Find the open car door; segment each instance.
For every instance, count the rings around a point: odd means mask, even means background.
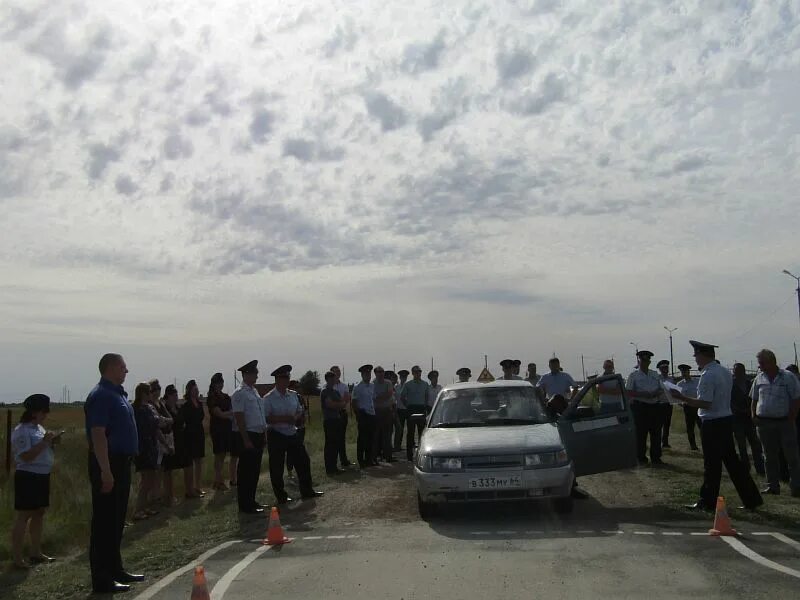
[[[623,378],[617,374],[594,378],[586,383],[570,401],[568,407],[558,419],[558,427],[569,456],[573,462],[576,476],[588,475],[610,471],[631,468],[637,465],[635,426],[626,395]]]

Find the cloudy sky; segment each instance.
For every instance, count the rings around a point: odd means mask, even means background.
[[[103,351],[123,351],[131,368],[129,385],[148,377],[207,380],[216,369],[228,374],[252,357],[269,367],[290,361],[297,371],[343,363],[350,380],[361,362],[438,365],[448,382],[457,366],[482,367],[484,353],[493,364],[508,355],[544,365],[554,351],[579,376],[581,353],[590,372],[614,354],[622,372],[630,368],[631,342],[668,356],[666,325],[676,328],[676,360],[689,359],[689,337],[719,343],[723,360],[751,360],[758,347],[773,347],[785,364],[800,333],[793,281],[780,270],[800,271],[798,232],[800,167],[800,1],[782,1],[386,1],[263,2],[207,1],[116,2],[5,0],[0,4],[0,277],[1,401],[43,390],[58,398],[63,384],[82,396],[96,378],[96,360]]]

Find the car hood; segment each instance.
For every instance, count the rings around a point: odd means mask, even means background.
[[[428,428],[424,430],[420,446],[423,453],[438,455],[476,455],[490,453],[506,454],[521,453],[532,451],[555,451],[564,448],[558,428],[548,422],[547,424],[490,426],[454,428]]]

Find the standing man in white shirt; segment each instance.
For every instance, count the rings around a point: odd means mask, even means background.
[[[394,462],[392,454],[392,431],[394,419],[393,403],[394,387],[390,379],[386,377],[386,373],[382,366],[378,365],[374,369],[375,379],[373,383],[373,401],[375,412],[375,433],[372,454],[375,458],[376,462],[380,459],[387,463]]]
[[[673,406],[663,395],[659,403],[663,411],[662,442],[662,448],[672,448],[669,444],[669,435],[671,424],[673,410]],[[656,364],[662,382],[676,383],[669,373],[670,361],[663,359]]]
[[[371,364],[365,364],[358,369],[362,379],[353,389],[353,405],[356,412],[356,417],[358,425],[357,452],[357,460],[360,467],[365,468],[378,465],[374,453],[376,429],[376,415],[374,403],[374,389],[371,379],[373,367]]]
[[[676,391],[670,393],[691,406],[698,407],[698,415],[702,421],[701,430],[704,464],[704,477],[698,501],[687,507],[692,509],[714,511],[718,497],[723,463],[746,509],[753,510],[763,504],[763,500],[754,482],[736,453],[733,435],[733,419],[730,405],[733,380],[730,372],[715,361],[715,350],[716,346],[692,340],[690,342],[694,350],[694,356],[701,373],[698,385],[697,397],[693,398]]]
[[[515,361],[511,359],[504,359],[498,364],[502,367],[503,375],[497,379],[501,380],[521,380],[522,378],[514,373],[515,365]]]
[[[659,399],[663,397],[663,387],[658,373],[649,368],[654,353],[647,350],[642,350],[637,353],[638,363],[638,368],[629,375],[626,381],[626,389],[632,400],[632,409],[635,423],[637,440],[637,457],[640,465],[648,464],[647,453],[647,440],[649,435],[650,445],[650,462],[654,465],[663,465],[661,448],[663,421],[663,409],[659,403]]]
[[[527,372],[528,376],[526,380],[530,382],[535,388],[541,378],[541,376],[537,374],[537,367],[536,363],[528,363]]]
[[[399,378],[399,382],[395,387],[396,418],[395,423],[393,446],[393,451],[400,451],[405,430],[408,412],[405,400],[402,396],[402,390],[407,381],[410,372],[406,369],[402,369],[397,372]]]
[[[698,409],[694,407],[684,404],[683,408],[686,430],[689,443],[692,450],[698,450],[696,439],[695,428],[700,429],[701,423],[697,413]],[[676,384],[680,387],[681,393],[689,397],[696,397],[698,380],[691,377],[691,367],[686,364],[679,364],[678,368],[681,374],[681,380]]]
[[[768,487],[762,492],[774,495],[780,494],[780,452],[782,451],[789,471],[791,495],[800,498],[800,460],[795,422],[800,408],[800,385],[794,374],[779,368],[775,354],[771,350],[762,349],[757,355],[760,372],[753,381],[751,392],[753,417],[764,452]]]
[[[310,460],[304,446],[297,433],[297,421],[304,419],[304,410],[296,393],[288,389],[292,366],[284,365],[274,370],[271,374],[275,379],[275,387],[263,397],[263,410],[267,425],[267,445],[269,456],[269,465],[271,484],[278,504],[284,504],[291,501],[284,487],[284,472],[287,455],[291,458],[296,473],[302,499],[312,499],[323,495],[323,492],[315,491],[312,486]]]
[[[238,369],[242,374],[242,382],[231,396],[231,408],[234,418],[232,425],[233,439],[239,453],[239,461],[237,467],[237,499],[240,513],[257,514],[264,512],[264,505],[255,500],[255,496],[263,458],[263,452],[266,442],[265,437],[266,425],[261,398],[255,388],[255,384],[258,379],[258,360],[253,360]]]
[[[433,370],[428,373],[429,386],[427,404],[427,411],[429,415],[434,403],[443,386],[438,383],[439,372],[437,370]]]
[[[537,387],[542,393],[546,400],[551,400],[554,396],[559,395],[568,400],[572,395],[571,389],[575,384],[574,379],[567,373],[561,370],[559,359],[555,357],[550,359],[548,364],[550,371],[541,377],[538,383]]]
[[[352,465],[347,456],[347,448],[346,435],[349,418],[349,413],[351,405],[351,396],[348,385],[341,381],[341,369],[334,365],[329,369],[335,376],[334,388],[338,391],[342,399],[345,403],[345,407],[340,411],[341,423],[341,434],[339,440],[338,456],[343,469]]]

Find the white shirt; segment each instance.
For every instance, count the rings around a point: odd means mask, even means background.
[[[407,408],[405,403],[402,397],[402,389],[405,384],[399,382],[395,387],[395,399],[396,405],[398,410],[403,410]]]
[[[374,400],[374,389],[372,383],[366,383],[363,380],[354,387],[352,394],[357,410],[362,411],[370,415],[375,415]]]
[[[32,461],[25,462],[20,455],[30,450],[44,439],[46,432],[43,426],[29,422],[18,424],[12,432],[11,437],[11,444],[15,459],[16,470],[45,475],[51,472],[54,461],[53,449],[47,445]]]
[[[691,378],[689,379],[681,379],[677,384],[680,388],[683,394],[689,397],[697,397],[698,380],[695,378]]]
[[[280,393],[276,387],[266,394],[263,398],[264,413],[265,417],[278,416],[293,416],[298,419],[303,413],[303,409],[298,396],[294,391],[287,389],[285,393]],[[297,427],[295,422],[290,423],[267,423],[267,430],[273,430],[284,435],[291,436],[297,434]]]
[[[231,410],[235,413],[243,413],[245,421],[246,430],[255,433],[263,433],[266,429],[266,422],[263,410],[262,399],[255,388],[243,383],[234,391],[231,397]],[[232,430],[236,432],[240,431],[235,417],[232,424]]]
[[[711,409],[698,408],[698,416],[704,421],[727,417],[732,415],[730,403],[733,381],[731,373],[719,364],[713,361],[702,369],[698,384],[697,399],[712,403]]]
[[[543,375],[540,379],[536,387],[544,390],[546,394],[546,398],[549,399],[556,395],[561,395],[568,400],[571,394],[570,387],[575,384],[573,379],[567,372],[559,372],[554,374],[551,372]]]
[[[626,381],[626,390],[638,392],[656,392],[663,391],[660,374],[650,369],[646,373],[637,367],[628,377]],[[651,398],[634,397],[633,400],[647,404],[654,404],[665,401],[662,393],[659,397]]]
[[[432,407],[440,391],[442,390],[443,386],[439,384],[435,385],[430,385],[428,392],[427,406]]]
[[[800,386],[796,377],[790,372],[780,369],[772,381],[764,372],[759,372],[753,382],[751,389],[751,397],[756,404],[756,416],[768,418],[782,418],[788,416],[793,402],[800,397]]]

